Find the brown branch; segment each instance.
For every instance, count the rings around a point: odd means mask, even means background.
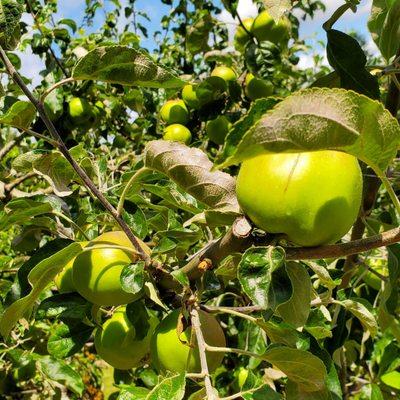
[[[32,176],[36,176],[36,173],[34,172],[29,172],[27,174],[17,178],[11,182],[7,184],[6,184],[4,188],[6,192],[10,192],[17,186],[21,183],[28,179],[34,177]]]
[[[198,311],[194,307],[191,311],[191,319],[192,327],[196,336],[197,346],[198,346],[200,362],[201,366],[201,374],[204,375],[204,380],[207,397],[207,399],[212,400],[217,400],[218,398],[215,393],[215,390],[212,385],[206,357],[206,344],[201,328],[201,323]]]
[[[44,106],[32,93],[25,84],[15,68],[8,58],[3,48],[0,45],[0,57],[7,71],[16,84],[18,85],[35,107],[53,139],[57,142],[58,149],[68,161],[82,180],[84,184],[101,203],[104,207],[113,217],[118,224],[128,237],[142,259],[148,264],[150,263],[150,256],[145,252],[125,221],[118,215],[117,211],[96,186],[79,164],[74,160],[65,144],[64,143],[54,125],[47,115]]]
[[[21,135],[7,142],[0,150],[0,161],[12,150],[14,146],[15,146],[23,139],[23,135]]]

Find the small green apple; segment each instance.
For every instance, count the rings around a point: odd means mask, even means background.
[[[163,138],[164,140],[181,142],[187,144],[189,144],[191,140],[192,136],[190,130],[184,126],[180,124],[173,124],[168,126],[164,129],[164,133]]]
[[[180,124],[185,125],[189,120],[189,114],[188,110],[184,101],[180,99],[174,100],[169,100],[161,107],[160,111],[160,115],[163,121],[169,124]]]

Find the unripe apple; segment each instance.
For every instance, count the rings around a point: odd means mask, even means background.
[[[358,161],[355,157],[348,154],[336,151],[314,151],[316,152],[263,154],[247,160],[242,163],[238,177],[236,190],[240,206],[243,210],[256,225],[267,232],[286,235],[287,239],[297,245],[304,246],[315,246],[336,242],[347,233],[357,218],[361,203],[362,193],[362,176]]]
[[[120,231],[105,233],[89,243],[86,247],[94,247],[92,249],[84,251],[77,256],[74,262],[72,276],[74,285],[76,289],[84,298],[93,303],[99,305],[108,306],[126,304],[134,301],[138,299],[142,296],[142,292],[135,294],[125,292],[122,288],[120,281],[120,275],[125,266],[135,262],[139,259],[136,254],[120,249],[112,248],[107,246],[117,245],[127,247],[134,249],[132,244],[124,232]],[[149,254],[150,250],[144,243],[137,239],[144,250]]]
[[[267,11],[263,11],[256,17],[253,23],[252,28],[252,32],[256,38],[260,41],[269,41],[275,44],[282,44],[288,41],[289,36],[290,24],[286,17],[281,18],[277,24],[272,17]]]
[[[151,340],[154,330],[158,323],[158,319],[152,315],[139,303],[138,307],[143,307],[143,316],[148,324],[147,328],[147,332],[140,336],[138,330],[143,325],[143,321],[137,321],[139,325],[133,325],[127,315],[125,306],[119,307],[115,310],[112,316],[99,328],[97,328],[94,341],[96,350],[100,357],[116,369],[130,369],[139,366],[142,359],[149,353]]]
[[[75,257],[66,264],[62,271],[59,272],[54,279],[55,285],[56,283],[57,288],[60,293],[72,292],[76,291],[76,289],[74,285],[72,275],[73,269],[73,265],[76,257]],[[82,248],[86,247],[89,242],[85,241],[87,242],[81,242]]]
[[[273,87],[272,83],[271,83],[259,78],[256,78],[252,73],[248,73],[246,77],[246,94],[249,99],[254,100],[260,98],[264,98],[270,96],[273,92]]]
[[[234,38],[234,40],[235,48],[239,51],[243,51],[245,46],[250,39],[250,38],[249,34],[245,31],[251,32],[252,27],[254,19],[255,18],[247,18],[242,21],[242,22],[246,30],[240,25],[238,25]]]
[[[190,130],[184,126],[180,124],[173,124],[168,126],[164,129],[164,133],[163,138],[164,140],[181,142],[187,144],[189,144],[192,136]]]
[[[214,77],[214,76],[219,77],[225,80],[226,82],[230,81],[234,81],[238,78],[237,77],[236,73],[230,67],[224,66],[218,66],[211,72],[211,76]]]
[[[87,121],[91,118],[93,117],[92,108],[88,101],[84,99],[76,97],[75,97],[70,100],[70,101],[68,105],[69,114],[71,117],[73,121],[78,122],[83,122],[82,123]]]
[[[182,92],[182,98],[187,105],[193,109],[199,109],[201,105],[201,103],[197,96],[196,91],[196,87],[191,84],[187,84],[183,87]]]
[[[389,274],[387,260],[380,258],[371,258],[366,261],[369,266],[375,271],[386,278]],[[378,291],[382,288],[382,279],[371,271],[366,271],[368,272],[363,273],[362,278],[365,283],[369,286]],[[361,266],[360,268],[362,273],[365,267]]]
[[[214,119],[207,122],[206,127],[206,132],[210,140],[217,144],[223,144],[226,136],[230,129],[232,125],[226,117],[222,115]]]
[[[200,372],[201,368],[196,339],[191,334],[191,327],[188,327],[178,338],[177,325],[180,310],[175,310],[162,320],[156,329],[151,342],[151,358],[157,368],[162,371],[168,370],[173,372],[182,373],[186,371],[194,373]],[[200,310],[199,314],[202,330],[206,343],[213,346],[225,347],[226,343],[223,331],[215,317]],[[210,373],[212,372],[221,364],[223,357],[223,353],[215,352],[207,352],[207,361]]]
[[[163,121],[169,124],[181,124],[185,125],[189,120],[189,114],[188,110],[184,101],[180,99],[170,100],[165,103],[160,110],[160,115]]]

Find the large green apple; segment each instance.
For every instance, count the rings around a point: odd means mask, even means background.
[[[160,115],[163,121],[169,124],[181,124],[185,125],[189,120],[189,114],[188,110],[184,101],[180,99],[174,100],[169,100],[161,107],[160,111]]]
[[[244,26],[246,30],[240,25],[237,27],[234,39],[235,48],[239,51],[243,51],[245,46],[250,39],[250,35],[246,32],[251,32],[252,27],[254,19],[252,18],[247,18],[242,21]]]
[[[164,133],[163,138],[165,140],[183,142],[181,143],[189,144],[192,136],[190,130],[184,126],[180,124],[171,124],[173,125],[169,125],[164,129]]]
[[[206,132],[210,140],[217,144],[223,144],[226,136],[230,129],[232,125],[225,115],[221,115],[214,119],[207,122],[206,127]]]
[[[152,339],[151,348],[151,357],[156,367],[160,370],[167,370],[179,373],[188,372],[200,372],[201,368],[198,349],[195,339],[191,334],[191,329],[189,326],[178,338],[177,325],[180,310],[175,310],[162,320],[156,329]],[[206,343],[213,346],[225,347],[226,343],[223,331],[215,317],[200,310],[199,314],[202,330]],[[207,361],[210,372],[214,371],[221,363],[223,358],[223,353],[211,352],[207,352]]]
[[[74,286],[72,274],[73,272],[73,266],[75,259],[74,257],[73,259],[68,262],[65,266],[62,271],[58,273],[54,280],[55,283],[59,292],[62,293],[72,292],[76,291],[75,284]],[[82,247],[84,248],[90,242],[81,242]]]
[[[252,100],[255,100],[259,98],[264,98],[270,96],[273,92],[273,87],[272,83],[256,77],[251,73],[246,74],[246,89],[245,91],[248,98]]]
[[[105,233],[89,243],[87,247],[94,247],[93,249],[84,251],[77,256],[74,262],[72,276],[74,285],[79,294],[94,304],[108,306],[126,304],[134,301],[141,297],[143,293],[135,294],[125,292],[122,288],[120,281],[120,275],[125,266],[134,262],[138,259],[135,254],[119,249],[107,248],[107,245],[118,245],[133,248],[132,244],[126,235],[121,231]],[[149,253],[151,252],[146,245],[139,240],[144,250]],[[101,246],[102,248],[95,247]]]
[[[263,11],[256,17],[253,23],[252,28],[252,32],[256,38],[260,41],[269,41],[275,44],[278,44],[287,42],[289,37],[290,24],[287,18],[285,17],[282,18],[276,23],[272,17],[267,11]]]
[[[238,176],[236,189],[239,202],[243,210],[256,225],[267,232],[286,235],[287,239],[297,245],[304,246],[316,246],[335,242],[347,233],[357,218],[360,207],[362,195],[362,176],[358,161],[355,157],[342,152],[332,151],[316,151],[300,153],[277,153],[260,155],[243,162]]]
[[[230,81],[234,81],[238,78],[237,77],[236,73],[234,72],[232,68],[225,66],[218,66],[211,72],[211,76],[213,77],[217,77],[221,78],[226,82]]]
[[[120,369],[130,369],[139,365],[141,360],[149,353],[151,340],[154,330],[158,323],[158,319],[145,310],[142,315],[147,321],[147,330],[140,335],[138,330],[142,328],[144,321],[138,320],[135,325],[129,320],[126,311],[126,306],[116,308],[111,318],[106,321],[102,326],[96,330],[95,339],[94,343],[97,351],[101,358],[115,368]],[[139,302],[138,307],[145,308]]]

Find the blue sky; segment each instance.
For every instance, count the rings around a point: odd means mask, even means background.
[[[300,38],[305,39],[313,48],[311,53],[301,55],[300,63],[300,67],[306,67],[312,65],[312,53],[324,53],[324,49],[317,44],[317,40],[325,40],[325,35],[322,29],[322,24],[332,13],[339,6],[345,2],[342,0],[323,0],[327,8],[326,13],[318,12],[313,20],[302,21],[300,31]],[[334,27],[345,32],[355,30],[361,34],[366,40],[368,44],[368,48],[373,52],[377,52],[376,48],[371,38],[367,28],[367,22],[371,6],[371,0],[362,0],[359,6],[356,15],[349,10]],[[160,29],[160,24],[162,16],[168,13],[170,7],[165,5],[159,0],[136,0],[136,10],[146,12],[151,19],[151,22],[142,19],[144,25],[147,27],[150,34],[148,39],[143,38],[142,45],[150,49],[154,48],[154,43],[152,37],[153,32]],[[85,0],[71,0],[65,1],[63,0],[59,2],[59,10],[55,19],[68,18],[72,18],[81,23],[84,15]],[[37,56],[29,53],[21,54],[23,66],[23,74],[28,77],[33,79],[34,85],[40,82],[40,78],[38,74],[43,64]],[[255,6],[251,0],[240,0],[238,9],[241,16],[244,17],[254,16],[257,11]],[[232,38],[235,28],[235,22],[227,11],[225,11],[218,17],[221,21],[227,23]],[[101,24],[103,16],[102,11],[98,11],[92,30],[96,30]],[[105,7],[111,9],[113,6],[109,0],[105,0]],[[126,24],[123,17],[118,23],[121,28]],[[220,6],[220,0],[215,1]],[[29,17],[26,15],[26,19],[29,23]]]

